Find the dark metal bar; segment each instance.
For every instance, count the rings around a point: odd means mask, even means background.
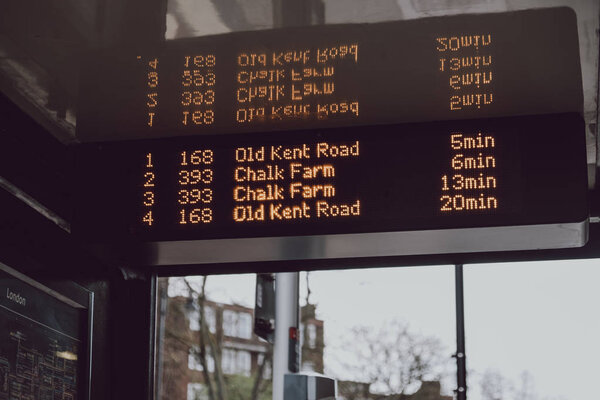
[[[457,379],[456,400],[467,400],[466,367],[465,336],[464,303],[463,267],[463,264],[455,264],[455,282],[456,304],[456,316],[457,350],[455,355],[457,363]]]
[[[149,310],[149,329],[150,327],[148,346],[148,358],[147,373],[148,377],[147,396],[148,400],[156,399],[156,392],[155,394],[156,384],[155,380],[156,376],[156,363],[157,359],[156,348],[157,328],[156,323],[157,323],[158,289],[158,278],[156,274],[151,274],[149,278]]]
[[[86,400],[92,400],[92,368],[93,364],[92,360],[93,354],[93,346],[94,316],[94,308],[95,292],[90,291],[88,295],[88,304],[87,339],[87,345],[85,361],[87,365],[87,370],[85,371],[85,375],[84,379],[85,383],[85,392],[82,397]]]

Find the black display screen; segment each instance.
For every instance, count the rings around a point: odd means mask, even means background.
[[[103,241],[131,238],[148,241],[283,236],[370,232],[380,232],[519,225],[583,221],[586,217],[586,160],[583,122],[579,114],[553,115],[310,130],[246,135],[220,135],[81,145],[78,154],[78,196],[74,232]]]
[[[87,310],[82,307],[74,307],[6,272],[4,266],[0,265],[0,399],[89,399],[85,373],[88,372],[86,351],[87,347]]]
[[[90,55],[82,65],[77,120],[77,134],[80,141],[106,141],[206,134],[219,134],[448,120],[582,111],[582,97],[577,26],[574,12],[568,8],[551,8],[492,14],[463,15],[371,24],[331,25],[235,33],[167,42],[159,46],[100,51]]]

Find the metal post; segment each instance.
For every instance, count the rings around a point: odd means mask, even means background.
[[[291,273],[277,273],[275,276],[275,297],[276,301],[275,312],[275,336],[273,352],[273,400],[283,400],[284,394],[284,376],[289,373],[296,372],[299,364],[298,338],[299,314],[299,272]]]
[[[463,274],[463,265],[458,263],[455,267],[455,282],[456,304],[456,322],[457,344],[457,350],[455,355],[457,363],[457,381],[456,400],[467,400],[466,369],[465,335],[464,318],[464,297]]]

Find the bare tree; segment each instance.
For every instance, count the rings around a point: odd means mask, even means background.
[[[249,400],[258,400],[259,396],[267,389],[264,383],[264,373],[267,363],[271,363],[272,353],[272,348],[269,349],[259,364],[254,376],[251,390],[246,390],[241,395],[239,390],[235,391],[235,396],[230,396],[228,384],[222,368],[222,344],[215,335],[210,330],[208,326],[205,312],[206,308],[206,289],[207,277],[203,275],[199,290],[195,288],[187,278],[183,279],[188,291],[188,297],[195,302],[195,306],[198,311],[199,332],[198,341],[194,355],[201,365],[204,382],[207,388],[209,400],[229,400],[230,398],[237,399],[241,398]],[[209,356],[214,360],[214,372],[210,373]]]
[[[199,312],[198,314],[200,331],[199,337],[198,350],[195,355],[202,365],[202,369],[204,380],[204,384],[207,386],[210,400],[227,400],[227,393],[223,378],[221,363],[221,358],[222,352],[214,336],[207,328],[205,312],[205,303],[206,297],[205,292],[207,277],[203,275],[200,293],[193,287],[188,279],[184,277],[184,282],[188,289],[188,296],[196,301]],[[206,350],[208,345],[211,355],[214,361],[214,381],[210,375]]]
[[[310,284],[310,271],[306,271],[306,276],[305,274],[306,281],[306,285],[307,291],[306,296],[306,300],[305,300],[307,305],[310,304],[310,297],[311,293]]]
[[[493,369],[486,369],[482,375],[479,383],[480,387],[482,400],[506,400],[508,397],[508,393],[512,392],[513,384],[497,370]]]
[[[371,388],[389,395],[394,395],[399,398],[418,388],[420,383],[426,380],[440,380],[446,363],[443,357],[443,349],[439,339],[418,334],[411,331],[406,323],[398,321],[392,321],[384,324],[379,330],[364,326],[355,327],[352,331],[352,339],[347,345],[355,355],[355,360],[348,367],[355,370],[361,381],[365,381],[370,384]]]
[[[481,392],[481,396],[482,400],[505,400],[509,398],[516,400],[536,400],[538,396],[535,391],[534,379],[532,374],[524,369],[519,376],[519,381],[517,385],[510,379],[501,374],[497,369],[486,369],[479,379],[479,384]]]
[[[519,387],[515,389],[514,397],[513,395],[514,400],[535,400],[537,397],[535,393],[535,389],[534,380],[532,375],[529,371],[523,370],[519,377]]]
[[[267,364],[272,362],[273,348],[269,346],[268,350],[258,368],[255,374],[250,400],[257,400],[260,394],[264,392],[266,388],[265,384],[269,385],[269,382],[264,381],[265,372],[266,370]]]

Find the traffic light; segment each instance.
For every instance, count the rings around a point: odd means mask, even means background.
[[[275,278],[274,274],[266,273],[258,273],[256,280],[256,294],[254,320],[254,330],[255,334],[271,343],[274,341],[275,319]]]

